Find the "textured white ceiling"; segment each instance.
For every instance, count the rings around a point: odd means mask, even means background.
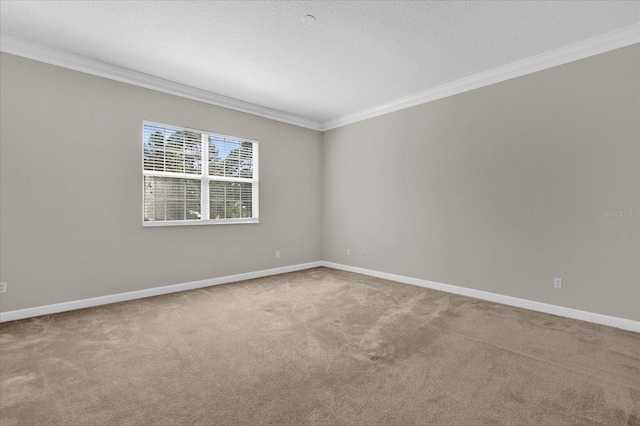
[[[324,121],[372,107],[421,91],[638,23],[640,19],[640,1],[499,1],[419,2],[387,1],[368,2],[334,1],[235,1],[227,2],[181,1],[2,1],[0,5],[0,31],[5,34],[218,94],[319,121]],[[313,14],[318,20],[312,24],[304,23],[302,16]]]

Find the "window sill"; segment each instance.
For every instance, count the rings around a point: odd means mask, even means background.
[[[191,220],[169,221],[143,221],[143,227],[154,227],[177,226],[209,225],[221,225],[244,224],[259,224],[259,218],[248,218],[246,219],[234,219],[200,220]]]

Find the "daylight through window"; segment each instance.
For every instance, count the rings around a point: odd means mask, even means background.
[[[258,223],[258,142],[251,140],[144,121],[143,126],[143,225],[148,226],[237,223]]]

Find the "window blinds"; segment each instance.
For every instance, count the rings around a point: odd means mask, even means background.
[[[256,222],[258,217],[257,212],[257,142],[244,139],[153,123],[143,122],[143,181],[144,187],[143,220],[147,225],[153,223],[178,224]]]

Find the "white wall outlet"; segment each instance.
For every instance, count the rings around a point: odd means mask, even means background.
[[[276,251],[275,254],[276,258],[279,258],[280,256],[280,251]]]
[[[563,287],[562,278],[555,277],[554,280],[554,288],[557,289],[562,289]]]
[[[351,253],[350,249],[346,249],[346,254],[348,255],[352,254]]]
[[[366,251],[363,251],[362,254],[363,257],[366,257]]]
[[[5,282],[0,282],[0,293],[5,293],[7,290],[7,283]]]

